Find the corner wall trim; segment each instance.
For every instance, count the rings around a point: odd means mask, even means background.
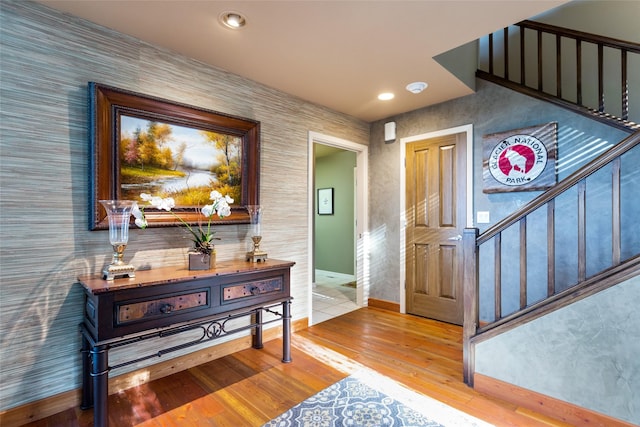
[[[368,301],[368,307],[377,308],[386,310],[398,313],[400,313],[400,304],[395,302],[384,300],[369,298]]]

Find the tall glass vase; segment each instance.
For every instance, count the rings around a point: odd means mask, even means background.
[[[135,277],[135,267],[124,262],[124,251],[128,242],[129,226],[132,210],[137,206],[137,202],[129,200],[100,200],[108,215],[109,227],[109,239],[113,248],[113,252],[111,264],[105,267],[103,271],[103,279],[108,280],[114,280],[115,278],[128,276],[129,278]]]
[[[247,261],[258,262],[267,260],[267,253],[259,249],[259,246],[262,238],[261,234],[262,211],[262,207],[258,205],[248,205],[247,207],[250,218],[251,226],[250,232],[253,243],[253,250],[247,253]]]

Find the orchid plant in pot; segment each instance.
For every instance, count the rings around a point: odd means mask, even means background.
[[[189,254],[189,270],[204,270],[213,268],[215,265],[216,251],[213,241],[217,239],[211,224],[213,216],[216,214],[221,218],[229,216],[231,212],[230,204],[233,204],[233,199],[227,195],[225,196],[215,190],[210,193],[211,204],[206,205],[201,208],[200,212],[207,220],[206,226],[200,223],[197,227],[193,227],[171,210],[175,207],[175,202],[173,198],[169,197],[165,198],[150,195],[146,193],[141,193],[140,198],[148,203],[150,207],[163,210],[169,212],[185,226],[191,235],[194,245],[192,250]],[[135,219],[135,224],[140,228],[144,229],[148,226],[144,213],[144,207],[140,208],[139,207],[134,209],[132,213]]]

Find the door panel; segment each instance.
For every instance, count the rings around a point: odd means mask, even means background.
[[[406,238],[406,306],[409,313],[457,324],[462,324],[463,317],[462,284],[462,251],[461,236],[465,225],[466,207],[466,134],[462,133],[414,142],[406,146],[406,215],[407,219]]]
[[[447,174],[444,176],[441,174],[439,201],[440,217],[440,227],[446,226],[450,227],[454,227],[456,222],[455,219],[455,197],[456,193],[455,188],[455,179],[451,179],[451,175]],[[440,169],[446,171],[456,171],[455,154],[456,150],[455,147],[446,146],[441,148],[439,152],[440,158]]]

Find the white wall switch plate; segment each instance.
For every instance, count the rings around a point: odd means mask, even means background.
[[[477,214],[477,223],[479,224],[483,224],[490,223],[490,212],[488,211],[478,211]]]

